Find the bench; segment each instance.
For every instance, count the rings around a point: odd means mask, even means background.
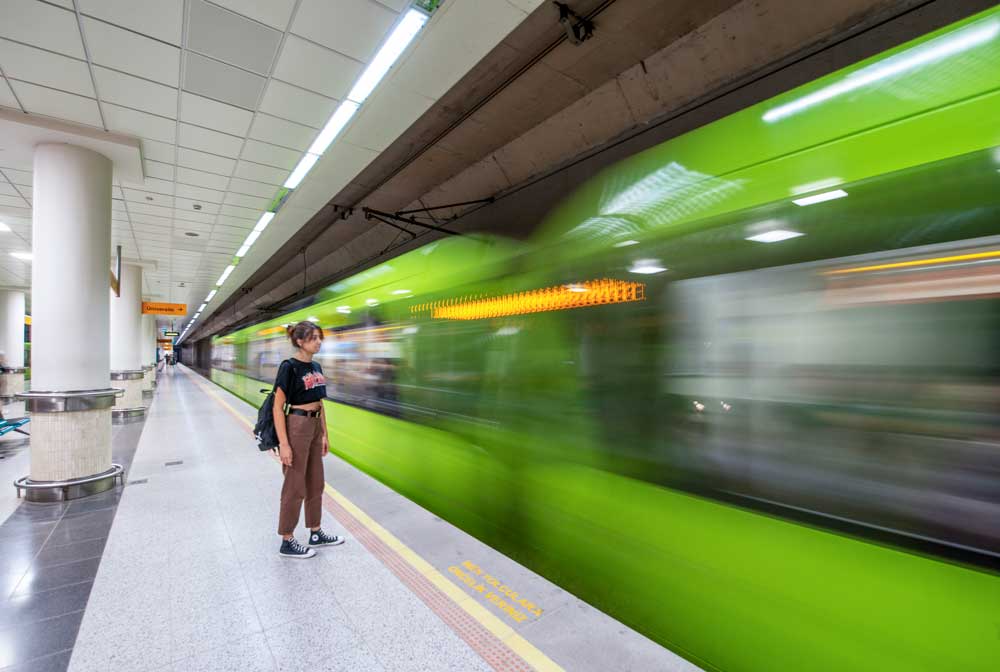
[[[0,437],[12,431],[28,436],[31,435],[26,431],[20,428],[30,422],[30,418],[28,417],[5,419],[0,416]]]

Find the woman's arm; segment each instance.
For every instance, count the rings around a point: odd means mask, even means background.
[[[323,441],[324,449],[323,453],[324,455],[329,452],[329,445],[328,428],[325,415],[325,403],[321,400],[320,416],[323,433]]]
[[[281,463],[287,466],[291,466],[292,462],[292,453],[287,434],[286,419],[284,408],[286,401],[285,391],[280,388],[276,388],[274,402],[272,411],[275,428],[279,443],[279,455]]]

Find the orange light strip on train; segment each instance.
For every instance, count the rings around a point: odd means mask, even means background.
[[[411,308],[412,313],[430,312],[433,319],[471,320],[502,317],[610,304],[645,301],[645,283],[608,279],[581,282],[487,298],[472,298],[452,299],[417,305]]]
[[[824,272],[825,275],[842,275],[873,271],[936,265],[981,259],[1000,258],[1000,251],[973,253],[928,259],[889,263]]]

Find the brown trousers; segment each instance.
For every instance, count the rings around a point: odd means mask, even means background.
[[[309,417],[289,414],[286,418],[286,429],[293,456],[291,467],[283,466],[284,480],[281,496],[278,531],[281,536],[293,534],[298,522],[303,500],[305,504],[305,522],[307,527],[314,528],[321,526],[322,500],[325,484],[323,463],[324,427],[321,417]]]

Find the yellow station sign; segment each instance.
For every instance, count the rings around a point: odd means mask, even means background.
[[[181,316],[186,315],[187,311],[187,304],[151,302],[142,302],[142,314],[166,315]]]

